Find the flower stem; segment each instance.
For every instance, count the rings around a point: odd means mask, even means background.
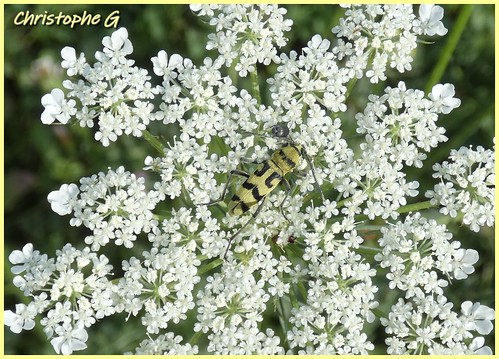
[[[189,344],[194,345],[196,344],[198,340],[201,336],[203,334],[202,331],[197,331],[199,332],[194,333],[189,341]]]
[[[158,151],[161,156],[165,156],[164,149],[164,145],[154,136],[148,131],[146,130],[145,129],[142,133],[147,142]]]
[[[348,99],[354,87],[358,80],[355,76],[349,83],[348,86],[347,90],[345,94],[345,99]]]
[[[467,4],[462,6],[455,24],[441,53],[430,77],[425,88],[425,92],[429,93],[435,84],[439,83],[448,65],[461,36],[471,15],[473,7],[469,4]]]
[[[252,96],[256,99],[258,104],[261,104],[261,99],[259,83],[257,69],[255,65],[255,71],[251,72],[250,73],[251,80],[252,86]]]
[[[277,305],[277,310],[279,314],[279,321],[284,333],[287,334],[288,330],[287,325],[289,319],[286,314],[285,311],[282,297],[281,296],[278,300]],[[285,335],[283,340],[287,341],[287,336]]]
[[[219,266],[223,263],[223,260],[219,258],[208,263],[198,270],[198,274],[201,275],[206,273]]]
[[[377,308],[375,308],[371,309],[371,310],[376,317],[379,318],[386,318],[387,316],[384,312]]]
[[[362,254],[367,255],[373,256],[379,253],[381,253],[381,249],[379,248],[371,247],[362,245],[361,244],[357,250],[357,252]]]
[[[434,205],[432,205],[430,201],[423,201],[425,202],[420,202],[403,206],[398,209],[397,212],[401,214],[404,213],[412,212],[416,212],[424,209],[428,209],[434,207]]]

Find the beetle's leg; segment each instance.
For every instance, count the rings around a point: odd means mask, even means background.
[[[303,156],[306,160],[311,170],[314,180],[316,188],[320,191],[321,195],[323,201],[325,201],[325,198],[321,188],[318,183],[315,173],[315,168],[310,158],[304,149],[301,150]]]
[[[223,257],[225,260],[225,258],[233,240],[236,237],[257,217],[264,205],[266,197],[264,197],[259,204],[257,208],[253,213],[251,217],[236,233],[231,236],[228,242],[227,247],[224,253]]]
[[[281,182],[286,188],[286,194],[282,201],[281,202],[279,207],[281,213],[286,220],[286,221],[290,222],[285,213],[284,214],[283,206],[286,200],[289,196],[291,191],[291,187],[288,181],[283,177]]]
[[[228,178],[225,186],[221,195],[218,199],[211,201],[207,203],[203,203],[203,205],[205,205],[209,206],[217,203],[223,201],[226,195],[227,190],[230,183],[233,175],[238,175],[247,178],[249,178],[250,175],[246,172],[239,170],[233,170],[229,172]]]

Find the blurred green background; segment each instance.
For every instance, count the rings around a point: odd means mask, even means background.
[[[42,252],[51,256],[67,242],[82,248],[85,229],[69,227],[68,217],[61,217],[52,212],[46,198],[47,194],[64,183],[76,182],[82,177],[122,165],[131,171],[140,172],[146,155],[155,155],[153,149],[144,142],[133,138],[121,138],[106,149],[94,141],[92,131],[75,126],[45,126],[39,121],[43,108],[39,100],[54,87],[60,87],[65,74],[60,68],[60,50],[65,46],[71,46],[85,53],[88,61],[92,62],[94,52],[101,49],[101,39],[113,31],[100,25],[70,28],[62,26],[15,26],[12,21],[18,12],[28,10],[34,14],[53,13],[80,14],[84,11],[105,17],[116,9],[120,11],[120,26],[126,27],[134,47],[132,57],[139,66],[152,71],[150,59],[162,49],[188,57],[198,64],[208,53],[204,48],[207,35],[212,29],[195,17],[186,5],[5,5],[5,81],[4,116],[5,144],[4,233],[5,309],[13,309],[15,304],[27,301],[12,284],[8,254],[15,249],[20,249],[29,241]],[[467,21],[453,53],[443,50],[450,36],[432,39],[436,44],[419,46],[414,55],[413,71],[393,76],[386,83],[395,87],[399,80],[404,80],[409,88],[428,89],[430,74],[443,55],[452,55],[439,83],[453,83],[462,106],[442,118],[440,124],[446,128],[449,141],[430,154],[424,170],[410,171],[407,177],[420,181],[420,194],[433,186],[431,164],[444,160],[452,148],[471,145],[480,145],[491,149],[494,129],[494,5],[474,5],[467,8],[459,5],[445,5],[444,23],[450,34],[458,21]],[[465,248],[475,248],[481,254],[475,274],[466,280],[455,283],[445,292],[457,308],[463,300],[478,301],[494,308],[494,231],[487,228],[476,234],[457,223],[450,223],[449,228]],[[299,51],[316,32],[332,40],[331,27],[337,24],[344,10],[335,5],[288,5],[288,17],[294,21],[293,30],[287,34],[290,41],[284,52],[294,49]],[[132,318],[124,326],[125,315],[119,315],[101,321],[91,328],[87,350],[78,354],[119,354],[132,349],[145,336],[142,326]],[[5,354],[54,354],[53,349],[38,325],[34,330],[16,336],[5,327]],[[352,127],[354,111],[362,110],[368,93],[382,93],[385,84],[371,85],[364,80],[358,82],[349,100],[351,111],[340,116],[347,128]],[[121,259],[131,257],[129,250],[120,247],[103,249],[118,269]],[[371,339],[378,347],[377,353],[383,353],[383,332],[378,326],[365,328]],[[386,311],[393,302],[397,292],[380,290],[379,295],[380,309]],[[192,333],[192,319],[176,328],[178,333],[189,339]],[[425,214],[444,222],[436,210]],[[492,335],[486,343],[494,349]]]

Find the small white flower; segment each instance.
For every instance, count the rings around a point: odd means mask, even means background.
[[[88,338],[88,335],[81,322],[74,327],[71,326],[71,324],[67,322],[60,326],[55,329],[55,333],[59,336],[51,340],[52,345],[57,354],[69,355],[73,353],[73,351],[77,351],[86,349],[87,345],[85,344]]]
[[[190,4],[189,7],[191,10],[191,11],[195,12],[199,12],[203,7],[203,5],[201,4]]]
[[[116,56],[125,56],[131,54],[133,51],[133,47],[131,42],[128,38],[128,32],[126,28],[121,28],[113,32],[111,36],[107,36],[103,38],[102,43],[105,47],[104,51],[108,50]]]
[[[64,47],[61,51],[61,56],[63,60],[60,65],[67,70],[67,75],[72,76],[77,75],[83,68],[86,63],[85,61],[85,57],[83,53],[77,58],[75,49],[71,47]]]
[[[479,257],[478,252],[473,249],[460,249],[455,252],[454,256],[457,266],[457,267],[454,271],[454,277],[459,280],[467,278],[469,274],[473,273],[475,269],[473,265],[478,261]]]
[[[153,70],[156,75],[161,76],[170,77],[176,78],[176,74],[173,71],[182,65],[183,59],[181,55],[175,54],[170,55],[170,58],[165,50],[161,50],[157,57],[153,57],[151,60],[153,64]]]
[[[437,35],[441,36],[445,35],[448,31],[444,26],[441,21],[444,15],[444,11],[442,7],[434,5],[428,4],[421,4],[419,10],[420,19],[421,23],[420,26],[424,34],[430,36]]]
[[[34,310],[34,306],[31,304],[27,306],[24,304],[16,304],[16,313],[9,310],[4,311],[4,324],[10,328],[13,333],[19,333],[23,330],[31,330],[35,325],[34,319],[36,314],[36,310]]]
[[[57,120],[58,121],[63,124],[66,124],[69,120],[76,112],[75,106],[76,102],[71,99],[66,102],[63,91],[57,88],[52,90],[50,94],[47,94],[42,97],[41,102],[45,109],[41,115],[41,119],[42,123],[46,124],[50,124]]]
[[[482,337],[475,337],[470,345],[468,349],[475,355],[492,355],[493,353],[490,347],[486,346],[484,346],[486,340]]]
[[[21,273],[26,270],[29,266],[29,264],[32,259],[34,254],[38,255],[38,251],[33,252],[33,246],[31,243],[27,243],[23,248],[22,251],[14,250],[9,256],[9,261],[14,265],[11,269],[12,273],[16,274],[16,275]]]
[[[63,184],[59,190],[50,192],[47,197],[48,201],[51,205],[52,210],[58,214],[62,216],[71,213],[74,207],[75,202],[79,193],[78,187],[74,184]]]
[[[182,336],[176,335],[171,331],[166,334],[157,336],[154,340],[151,336],[141,342],[133,354],[138,355],[192,355],[198,353],[198,346],[192,346],[188,343],[184,344],[180,344],[183,339]],[[133,353],[125,353],[125,355],[131,354]]]
[[[315,34],[312,38],[307,44],[309,49],[312,49],[317,50],[320,52],[324,52],[328,50],[330,45],[330,41],[327,39],[322,39],[322,38],[319,34]]]
[[[446,114],[450,113],[453,109],[459,107],[461,103],[461,99],[454,98],[455,92],[454,85],[450,84],[438,84],[433,87],[429,97],[433,102],[433,106],[436,112],[440,112]]]
[[[473,303],[470,301],[466,301],[462,303],[461,308],[463,315],[467,317],[468,320],[470,320],[470,325],[469,330],[476,330],[479,334],[484,335],[488,334],[492,331],[493,327],[492,320],[496,319],[495,318],[495,313],[494,309],[488,307],[480,304],[479,302]]]

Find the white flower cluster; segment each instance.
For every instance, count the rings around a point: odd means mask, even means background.
[[[460,248],[460,242],[451,240],[453,235],[446,231],[445,225],[438,225],[435,220],[429,220],[416,213],[407,216],[403,222],[398,222],[390,226],[381,228],[382,237],[378,240],[383,252],[376,255],[375,259],[380,262],[382,268],[390,268],[387,277],[390,289],[397,288],[404,291],[406,298],[414,296],[420,297],[432,293],[443,294],[442,288],[448,285],[448,281],[439,278],[439,273],[450,279],[464,279],[474,272],[474,265],[478,259],[478,254],[475,250]]]
[[[194,331],[208,333],[208,351],[218,355],[229,354],[238,355],[259,353],[263,354],[284,354],[284,350],[280,345],[280,338],[274,335],[274,330],[268,329],[264,332],[260,330],[263,314],[272,298],[268,286],[273,286],[275,293],[278,289],[282,296],[290,287],[280,281],[278,271],[281,276],[285,270],[289,272],[290,262],[283,257],[281,262],[257,249],[257,255],[249,257],[246,265],[232,261],[222,266],[222,273],[218,273],[208,277],[206,286],[198,292],[198,322],[194,327]]]
[[[221,62],[206,58],[203,65],[198,68],[188,59],[183,59],[178,55],[174,54],[169,57],[164,51],[160,51],[157,57],[152,58],[155,74],[163,77],[163,85],[159,88],[162,101],[157,115],[166,124],[178,122],[183,128],[181,140],[186,142],[189,138],[202,139],[207,143],[215,136],[222,131],[231,129],[230,123],[224,123],[230,108],[236,105],[237,101],[242,101],[234,95],[236,88],[232,85],[232,81],[229,76],[222,77],[220,72]]]
[[[389,354],[491,354],[491,348],[484,346],[484,338],[473,335],[473,331],[483,334],[489,334],[493,327],[491,322],[494,318],[494,310],[478,303],[473,304],[473,310],[469,309],[471,302],[463,302],[462,307],[463,316],[459,317],[451,309],[454,304],[448,303],[443,291],[452,279],[460,280],[465,279],[475,270],[474,265],[478,260],[478,252],[472,249],[463,249],[458,241],[452,241],[452,235],[447,231],[445,226],[437,224],[435,220],[429,220],[416,213],[408,216],[405,220],[381,229],[383,235],[379,242],[383,251],[375,256],[383,268],[389,268],[387,276],[390,290],[399,289],[405,293],[405,300],[401,298],[392,308],[387,318],[380,319],[390,337],[386,339]],[[448,280],[442,279],[443,274]]]
[[[166,334],[157,336],[155,339],[149,338],[142,341],[133,353],[129,352],[124,355],[136,355],[193,355],[198,354],[198,350],[197,346],[192,346],[189,344],[180,344],[182,340],[182,337],[171,332]]]
[[[460,105],[452,84],[437,84],[427,96],[420,90],[407,89],[403,82],[379,95],[370,95],[365,109],[356,115],[357,133],[365,136],[359,145],[345,139],[355,135],[342,118],[357,110],[347,107],[348,87],[365,73],[373,83],[385,79],[387,65],[402,72],[410,69],[418,36],[444,35],[442,7],[421,4],[418,18],[410,5],[352,5],[333,32],[339,36],[337,46],[319,35],[313,36],[301,52],[278,53],[292,22],[283,17],[287,10],[274,5],[191,5],[191,9],[214,25],[217,33],[209,35],[208,49],[218,49],[219,57],[205,59],[199,66],[178,54],[161,51],[152,59],[152,68],[162,85],[152,87],[146,70],[136,68],[128,57],[133,47],[124,28],[103,39],[104,51],[96,53],[97,63],[92,67],[71,48],[63,49],[63,67],[79,81],[63,83],[69,94],[57,88],[41,100],[45,107],[41,121],[67,123],[73,117],[90,128],[98,119],[96,139],[107,145],[121,134],[142,135],[161,154],[144,159],[148,181],[121,168],[81,179],[79,184],[65,184],[47,196],[53,210],[60,215],[72,214],[70,224],[91,229],[84,251],[65,246],[54,260],[27,247],[10,255],[16,277],[15,284],[34,301],[6,313],[6,322],[15,333],[33,328],[35,315],[45,313],[42,322],[57,352],[65,354],[86,348],[87,327],[105,316],[120,312],[139,317],[148,338],[141,342],[133,354],[366,354],[376,349],[365,328],[378,317],[379,284],[404,296],[381,321],[388,335],[386,342],[391,353],[487,353],[482,336],[492,331],[493,310],[464,301],[461,316],[451,311],[443,292],[452,279],[463,280],[474,272],[479,253],[462,247],[444,227],[416,212],[393,224],[384,221],[398,219],[402,207],[418,194],[419,182],[406,180],[406,167],[421,168],[428,152],[447,139],[443,128],[436,125],[439,115],[449,113]],[[429,194],[434,205],[443,205],[443,214],[465,213],[464,222],[473,226],[493,223],[494,153],[480,149],[452,152],[451,161],[435,167],[442,184]],[[251,172],[287,143],[302,149],[293,173],[286,175],[289,191],[277,189],[267,195],[255,218],[252,211],[239,216],[225,216],[225,203],[210,207],[206,204],[243,183],[229,172],[236,169]],[[276,62],[276,73],[267,81],[269,94],[260,97],[258,76],[251,76],[253,89],[238,89],[225,68],[233,64],[239,75],[256,74],[256,65]],[[111,269],[105,257],[95,252],[109,249],[108,242],[130,248],[130,256],[122,262],[121,278],[108,279]],[[169,135],[173,129],[179,133],[166,145],[144,130],[151,119],[162,121]],[[373,226],[383,234],[376,245],[365,245],[359,228]],[[377,251],[375,258],[388,272],[386,278],[373,278],[381,273],[363,254],[365,250]],[[176,329],[193,322],[193,338],[177,335]],[[267,327],[269,316],[278,313],[281,329]],[[256,176],[256,187],[263,186],[266,179]],[[156,111],[150,101],[154,98],[160,102]],[[271,137],[277,129],[288,134]]]
[[[175,140],[164,149],[164,156],[157,158],[148,157],[145,162],[146,168],[159,172],[162,180],[155,185],[162,198],[174,198],[188,194],[188,199],[196,204],[209,202],[209,198],[219,197],[225,184],[215,181],[215,174],[228,172],[238,166],[244,157],[256,162],[268,159],[268,152],[277,148],[282,144],[268,137],[268,130],[275,125],[286,122],[294,142],[306,145],[307,154],[317,157],[316,162],[325,162],[328,166],[317,166],[316,175],[319,181],[325,181],[328,175],[331,182],[346,165],[345,160],[352,157],[345,140],[341,138],[341,121],[328,116],[324,108],[311,100],[307,118],[302,118],[302,104],[295,101],[292,107],[280,103],[274,108],[259,104],[256,99],[243,89],[238,97],[229,77],[222,77],[220,73],[220,62],[207,60],[199,69],[189,60],[174,54],[170,56],[161,51],[157,57],[152,58],[155,73],[164,78],[160,93],[163,99],[158,116],[162,117],[165,124],[176,123],[181,129],[180,140]],[[290,200],[298,203],[302,197],[313,189],[312,175],[297,180],[302,195]],[[309,62],[318,65],[321,58],[317,53],[327,51],[327,46],[315,51],[307,48]],[[275,222],[265,221],[275,225],[284,224],[284,218],[274,213],[269,215]],[[330,85],[334,84],[336,72],[332,71],[326,74]],[[243,221],[233,220],[232,226],[239,227]],[[269,202],[276,203],[275,196],[269,196]],[[343,87],[339,92],[329,93],[336,95],[347,90]],[[205,223],[209,212],[201,215]],[[317,45],[314,41],[309,44],[312,48]],[[211,242],[216,234],[211,232]],[[215,232],[220,227],[212,227]],[[303,222],[303,218],[296,221]],[[304,64],[308,61],[305,57]]]
[[[93,127],[97,120],[98,128],[94,138],[106,146],[115,141],[122,134],[137,136],[142,136],[142,132],[151,120],[155,120],[154,107],[150,100],[154,98],[158,90],[152,87],[147,70],[133,66],[134,61],[126,58],[134,51],[126,29],[122,27],[111,35],[104,38],[102,42],[104,46],[103,52],[96,52],[95,57],[97,61],[93,66],[87,63],[84,53],[77,56],[74,48],[66,47],[61,51],[62,60],[62,67],[66,69],[68,76],[72,76],[75,80],[67,80],[62,84],[68,91],[66,95],[61,89],[55,89],[42,98],[42,104],[45,108],[42,117],[42,123],[47,124],[52,123],[56,120],[63,124],[67,123],[73,115],[82,127]]]
[[[73,184],[65,184],[57,191],[51,192],[48,196],[48,200],[51,204],[53,210],[62,215],[73,213],[73,217],[70,221],[71,226],[78,226],[83,225],[94,232],[85,238],[85,242],[90,245],[93,251],[98,251],[100,247],[106,245],[110,240],[114,240],[115,244],[131,248],[139,233],[148,233],[152,227],[153,210],[159,201],[159,194],[155,191],[146,191],[143,178],[124,170],[124,167],[119,167],[116,171],[110,170],[106,173],[101,172],[97,175],[80,179],[80,188]]]
[[[426,5],[420,5],[418,18],[413,12],[413,5],[407,4],[393,4],[373,5],[344,5],[347,9],[345,18],[340,19],[340,24],[331,30],[338,36],[338,44],[334,51],[340,60],[346,58],[346,66],[357,78],[361,78],[365,74],[373,84],[386,80],[387,65],[402,73],[412,69],[412,53],[417,46],[418,36],[426,35],[430,36],[439,35],[445,35],[447,31],[440,20],[443,16],[443,10],[440,6]],[[369,66],[372,67],[366,71]]]
[[[444,128],[436,125],[440,113],[449,113],[451,110],[444,112],[441,104],[444,100],[435,94],[434,99],[430,93],[430,99],[424,98],[424,91],[407,89],[404,82],[400,82],[396,88],[389,87],[385,89],[385,94],[381,96],[371,95],[364,111],[356,115],[358,133],[366,134],[366,143],[363,148],[365,154],[374,158],[387,158],[395,164],[403,164],[411,166],[422,167],[423,161],[426,157],[425,153],[438,146],[439,143],[447,141]],[[453,104],[451,109],[460,106],[460,100],[453,98],[454,92],[454,86],[450,84],[444,84],[450,90],[445,100]],[[443,85],[435,85],[433,92]]]
[[[345,94],[347,90],[346,84],[351,78],[347,69],[338,67],[336,56],[330,50],[330,41],[321,37],[320,35],[315,35],[302,50],[302,54],[298,55],[294,50],[288,55],[282,53],[276,75],[268,80],[274,105],[278,108],[282,107],[289,117],[299,116],[304,106],[311,108],[321,104],[328,110],[334,113],[346,110],[345,99]]]
[[[375,293],[379,290],[371,281],[376,272],[368,263],[362,261],[361,256],[353,251],[350,247],[355,246],[352,240],[356,237],[353,233],[349,240],[328,253],[314,258],[309,266],[307,277],[311,277],[308,281],[307,299],[305,304],[291,311],[290,323],[292,327],[288,330],[287,337],[291,348],[303,348],[298,350],[298,354],[360,354],[367,355],[375,346],[369,341],[367,335],[363,332],[366,322],[373,322],[375,317],[371,310],[377,307],[378,303],[375,299]],[[300,279],[299,270],[294,274]]]
[[[371,219],[378,217],[386,218],[398,216],[397,210],[402,206],[407,204],[407,198],[417,196],[418,181],[407,182],[405,178],[404,165],[422,167],[427,152],[442,142],[447,140],[444,128],[436,126],[439,113],[444,112],[441,105],[436,106],[435,102],[442,103],[442,98],[436,95],[434,100],[425,99],[423,91],[407,89],[405,83],[400,82],[396,88],[387,88],[383,96],[371,95],[363,113],[356,113],[357,127],[357,132],[365,135],[366,142],[361,144],[362,156],[348,165],[349,171],[338,182],[336,188],[346,197],[351,196],[345,203],[346,207],[360,208],[362,203],[366,203],[363,213]],[[460,101],[452,97],[454,93],[452,84],[445,84],[451,89],[444,100],[454,108],[460,105]]]
[[[173,146],[164,150],[165,156],[157,158],[147,157],[145,161],[146,169],[157,171],[160,175],[162,181],[156,182],[155,186],[159,197],[162,201],[167,197],[173,199],[181,196],[182,194],[189,193],[192,200],[195,204],[209,201],[206,189],[214,187],[216,183],[210,174],[215,171],[220,172],[225,170],[220,169],[220,164],[216,155],[207,158],[208,146],[204,145],[200,145],[193,139],[189,139],[185,141],[175,141]]]
[[[178,247],[172,243],[168,247],[164,247],[160,250],[156,248],[152,248],[151,252],[143,252],[143,261],[133,257],[122,264],[124,275],[115,286],[116,298],[114,304],[117,312],[123,311],[135,316],[143,309],[142,323],[146,328],[148,334],[159,334],[159,330],[167,328],[169,322],[178,323],[186,318],[185,313],[195,307],[192,293],[194,286],[200,279],[197,273],[197,267],[201,264],[194,252],[187,252],[184,247]]]
[[[443,214],[456,218],[459,212],[463,214],[463,223],[469,226],[471,230],[477,232],[484,226],[493,227],[495,219],[495,159],[494,150],[486,150],[479,145],[475,151],[471,148],[462,147],[458,150],[452,150],[448,161],[432,166],[435,172],[433,177],[440,179],[440,183],[436,184],[434,189],[426,192],[426,196],[431,199],[431,204],[442,206],[440,210]]]
[[[248,72],[255,72],[257,63],[268,65],[273,61],[278,62],[277,49],[286,45],[287,39],[283,34],[291,29],[292,20],[283,18],[287,11],[274,4],[254,4],[221,5],[208,4],[204,5],[191,5],[190,8],[199,16],[208,18],[210,25],[214,26],[217,32],[208,35],[208,41],[206,46],[208,50],[216,49],[228,68],[237,59],[235,68],[241,77],[245,77]]]
[[[88,247],[83,250],[78,250],[68,244],[56,252],[55,260],[33,249],[33,244],[26,244],[22,251],[16,250],[11,253],[8,260],[15,266],[11,269],[16,276],[13,283],[29,297],[33,300],[27,304],[17,304],[15,313],[9,310],[5,312],[5,325],[9,326],[13,332],[17,333],[34,328],[35,315],[44,314],[40,322],[45,333],[58,354],[70,354],[74,351],[85,349],[88,336],[86,329],[94,324],[98,320],[115,313],[115,308],[113,304],[113,286],[110,280],[112,266],[108,264],[107,257],[90,251]]]
[[[413,354],[418,355],[422,354],[439,355],[491,355],[492,351],[488,346],[484,346],[485,339],[480,336],[474,336],[473,332],[483,335],[489,334],[493,328],[492,321],[495,317],[494,310],[485,306],[468,301],[462,302],[460,314],[452,311],[453,304],[447,301],[445,297],[434,293],[420,297],[416,296],[406,300],[400,298],[396,304],[392,306],[391,311],[388,318],[381,318],[381,322],[386,328],[386,332],[391,336],[386,340],[389,354],[402,355]]]

